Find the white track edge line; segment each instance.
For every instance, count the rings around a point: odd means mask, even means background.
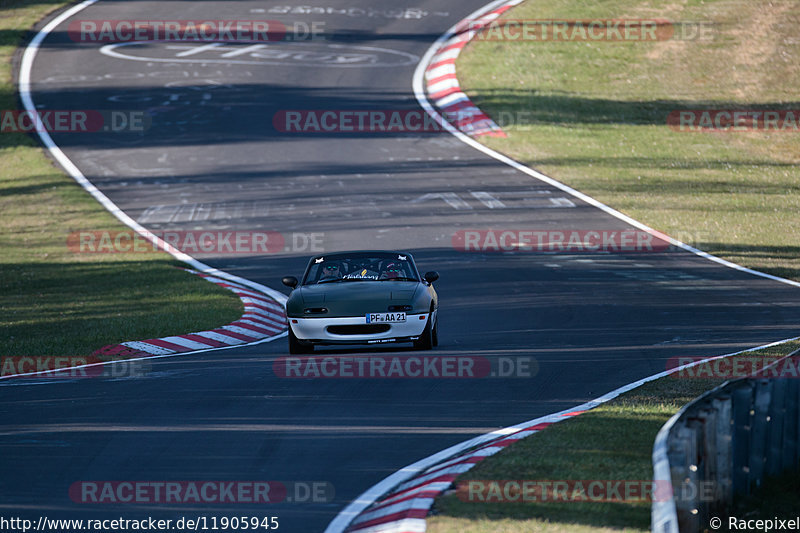
[[[573,418],[564,415],[576,411],[586,411],[592,409],[642,385],[680,371],[712,361],[775,346],[800,339],[800,336],[785,339],[735,352],[703,359],[649,376],[623,386],[588,402],[554,413],[546,415],[476,437],[450,447],[420,460],[397,471],[371,487],[341,511],[326,529],[324,533],[342,533],[359,514],[393,489],[431,466],[455,456],[465,450],[496,439],[505,435],[512,434],[530,426],[548,422],[553,423]]]
[[[287,297],[278,291],[264,285],[209,266],[172,246],[139,224],[123,211],[93,184],[85,176],[57,145],[47,131],[37,127],[37,134],[51,155],[73,179],[108,211],[121,222],[175,258],[191,266],[200,272],[250,287],[268,296],[280,304],[285,304]],[[32,115],[37,112],[30,91],[32,66],[41,44],[51,31],[65,20],[97,2],[99,0],[85,0],[60,14],[44,26],[27,45],[23,54],[19,74],[18,89],[23,106],[28,113]],[[286,336],[285,332],[279,335],[260,340],[227,347],[221,347],[143,358],[147,359],[177,356],[258,344]],[[26,373],[9,376],[0,376],[0,379],[38,374],[43,372]],[[109,361],[101,364],[113,364],[120,361]],[[141,359],[127,359],[123,361],[135,361]]]
[[[162,355],[155,355],[93,363],[64,368],[63,369],[47,370],[18,374],[0,376],[0,380],[3,380],[43,374],[54,374],[60,372],[72,371],[76,369],[87,368],[98,366],[132,362],[133,361],[146,361],[156,359],[169,358],[195,354],[236,348],[255,345],[270,342],[287,336],[287,331],[283,333],[245,344],[215,347],[184,352],[179,352]],[[64,382],[76,379],[89,379],[87,378],[54,378],[46,384]],[[19,385],[31,385],[34,383],[28,383],[20,382]]]
[[[693,247],[648,226],[587,195],[482,144],[460,131],[441,116],[428,99],[424,87],[424,74],[432,58],[443,43],[453,36],[463,21],[474,18],[484,11],[491,10],[504,5],[515,6],[524,0],[497,0],[478,10],[453,26],[434,43],[423,56],[413,75],[412,86],[417,101],[429,115],[451,134],[466,144],[503,163],[507,164],[515,169],[561,190],[629,224],[688,252],[730,268],[753,275],[794,286],[800,288],[800,282],[795,281],[745,267]]]
[[[412,81],[412,89],[418,102],[428,114],[450,133],[466,144],[516,169],[553,186],[590,204],[619,219],[692,253],[731,268],[798,287],[800,283],[744,267],[704,252],[659,232],[588,196],[477,142],[453,126],[436,111],[427,98],[424,87],[426,68],[443,43],[452,37],[463,21],[472,19],[503,5],[515,6],[524,0],[496,0],[475,11],[454,25],[435,41],[422,57],[415,70]],[[342,533],[359,513],[371,505],[390,490],[418,472],[435,464],[437,460],[444,460],[472,446],[492,439],[496,433],[502,433],[520,426],[534,425],[596,402],[595,406],[643,384],[673,372],[697,364],[691,363],[629,384],[585,404],[472,439],[448,448],[397,471],[363,493],[338,514],[323,533]],[[798,338],[791,338],[746,350],[741,353],[788,342]],[[710,360],[736,354],[729,354],[706,359]]]
[[[175,258],[190,265],[201,272],[246,285],[268,295],[280,303],[285,303],[287,297],[278,291],[258,283],[209,266],[172,246],[139,224],[123,211],[89,181],[76,166],[55,143],[47,131],[37,128],[37,133],[51,155],[57,160],[70,176],[121,222]],[[21,61],[18,88],[23,106],[28,113],[35,114],[36,110],[30,91],[31,84],[30,79],[33,63],[42,42],[54,28],[70,17],[97,2],[99,0],[85,0],[85,1],[65,11],[53,19],[40,30],[26,47]]]

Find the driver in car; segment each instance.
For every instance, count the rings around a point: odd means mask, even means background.
[[[332,262],[325,265],[320,279],[338,279],[342,278],[343,273],[340,264],[337,262]]]
[[[384,267],[379,279],[383,280],[390,279],[388,280],[394,279],[399,277],[403,277],[403,270],[402,266],[398,263],[390,261]]]

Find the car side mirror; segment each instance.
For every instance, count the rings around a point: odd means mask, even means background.
[[[428,283],[432,283],[439,279],[439,275],[438,272],[433,271],[429,271],[424,274],[424,278]]]
[[[293,288],[295,288],[298,284],[298,280],[296,277],[292,276],[282,277],[282,283],[287,286]]]

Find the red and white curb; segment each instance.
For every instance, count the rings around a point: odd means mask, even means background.
[[[350,533],[417,533],[426,531],[425,519],[437,496],[450,489],[458,476],[468,471],[484,459],[493,455],[509,445],[546,428],[554,422],[543,422],[526,427],[482,445],[462,455],[436,463],[395,488],[356,517],[346,531]],[[564,417],[575,416],[583,411],[575,411],[561,415]]]
[[[558,412],[485,434],[455,445],[398,470],[366,491],[348,505],[326,528],[325,533],[422,533],[426,531],[425,519],[428,515],[436,497],[449,490],[458,476],[478,463],[509,445],[542,430],[555,423],[572,418],[595,408],[625,393],[657,379],[712,361],[775,346],[800,339],[793,337],[749,349],[700,360],[641,379],[623,386],[589,402]]]
[[[233,346],[266,341],[282,336],[286,321],[283,309],[287,297],[276,290],[258,283],[214,268],[201,262],[171,245],[133,219],[96,187],[67,156],[54,141],[47,131],[37,128],[37,134],[49,153],[80,186],[121,222],[149,241],[157,248],[192,267],[196,273],[237,293],[245,304],[245,313],[238,321],[214,330],[140,341],[131,341],[101,348],[94,355],[123,355],[129,360],[138,357],[163,357],[205,350],[221,349]],[[23,52],[20,67],[18,85],[21,102],[27,112],[34,113],[37,109],[31,93],[31,75],[33,64],[45,38],[60,24],[99,0],[85,0],[57,15],[36,33]]]
[[[505,132],[487,115],[478,108],[461,89],[456,73],[455,62],[465,45],[486,26],[523,0],[513,0],[502,5],[477,18],[468,18],[461,21],[455,26],[449,37],[440,44],[431,58],[424,74],[426,90],[430,99],[446,119],[460,131],[471,136],[485,136],[506,137]]]
[[[455,58],[463,47],[474,35],[464,31],[465,27],[475,26],[475,21],[491,13],[505,11],[525,0],[496,0],[479,9],[452,27],[437,40],[422,57],[414,73],[412,80],[412,87],[415,97],[422,108],[447,131],[465,144],[535,179],[558,189],[632,226],[648,233],[677,247],[710,261],[741,272],[800,288],[800,282],[751,269],[702,251],[652,228],[583,193],[478,142],[473,134],[469,134],[450,122],[439,110],[454,105],[446,98],[455,99],[467,96],[459,89],[454,89],[459,85],[455,76]],[[435,65],[444,66],[452,58],[452,71],[453,87],[448,88],[443,85],[435,86],[432,93],[430,82],[448,73],[443,71],[429,77],[429,72]],[[451,45],[459,44],[454,39],[463,33],[464,42],[451,50],[455,57],[439,56],[449,41]]]
[[[232,291],[243,301],[245,312],[239,320],[216,329],[147,340],[123,342],[119,344],[106,346],[96,351],[92,355],[102,355],[120,357],[138,357],[159,356],[228,347],[256,342],[280,335],[284,332],[287,326],[287,321],[283,305],[275,300],[242,284],[193,270],[186,270],[207,280]]]

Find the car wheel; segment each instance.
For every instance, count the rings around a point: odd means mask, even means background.
[[[298,354],[311,353],[314,349],[313,345],[303,343],[295,336],[290,325],[288,329],[289,353],[292,354]]]
[[[439,345],[438,330],[438,318],[434,324],[434,327],[432,333],[432,346],[435,347]]]
[[[428,350],[432,349],[433,345],[433,328],[431,323],[433,319],[433,314],[431,314],[424,329],[419,338],[413,342],[414,347],[419,350]]]

